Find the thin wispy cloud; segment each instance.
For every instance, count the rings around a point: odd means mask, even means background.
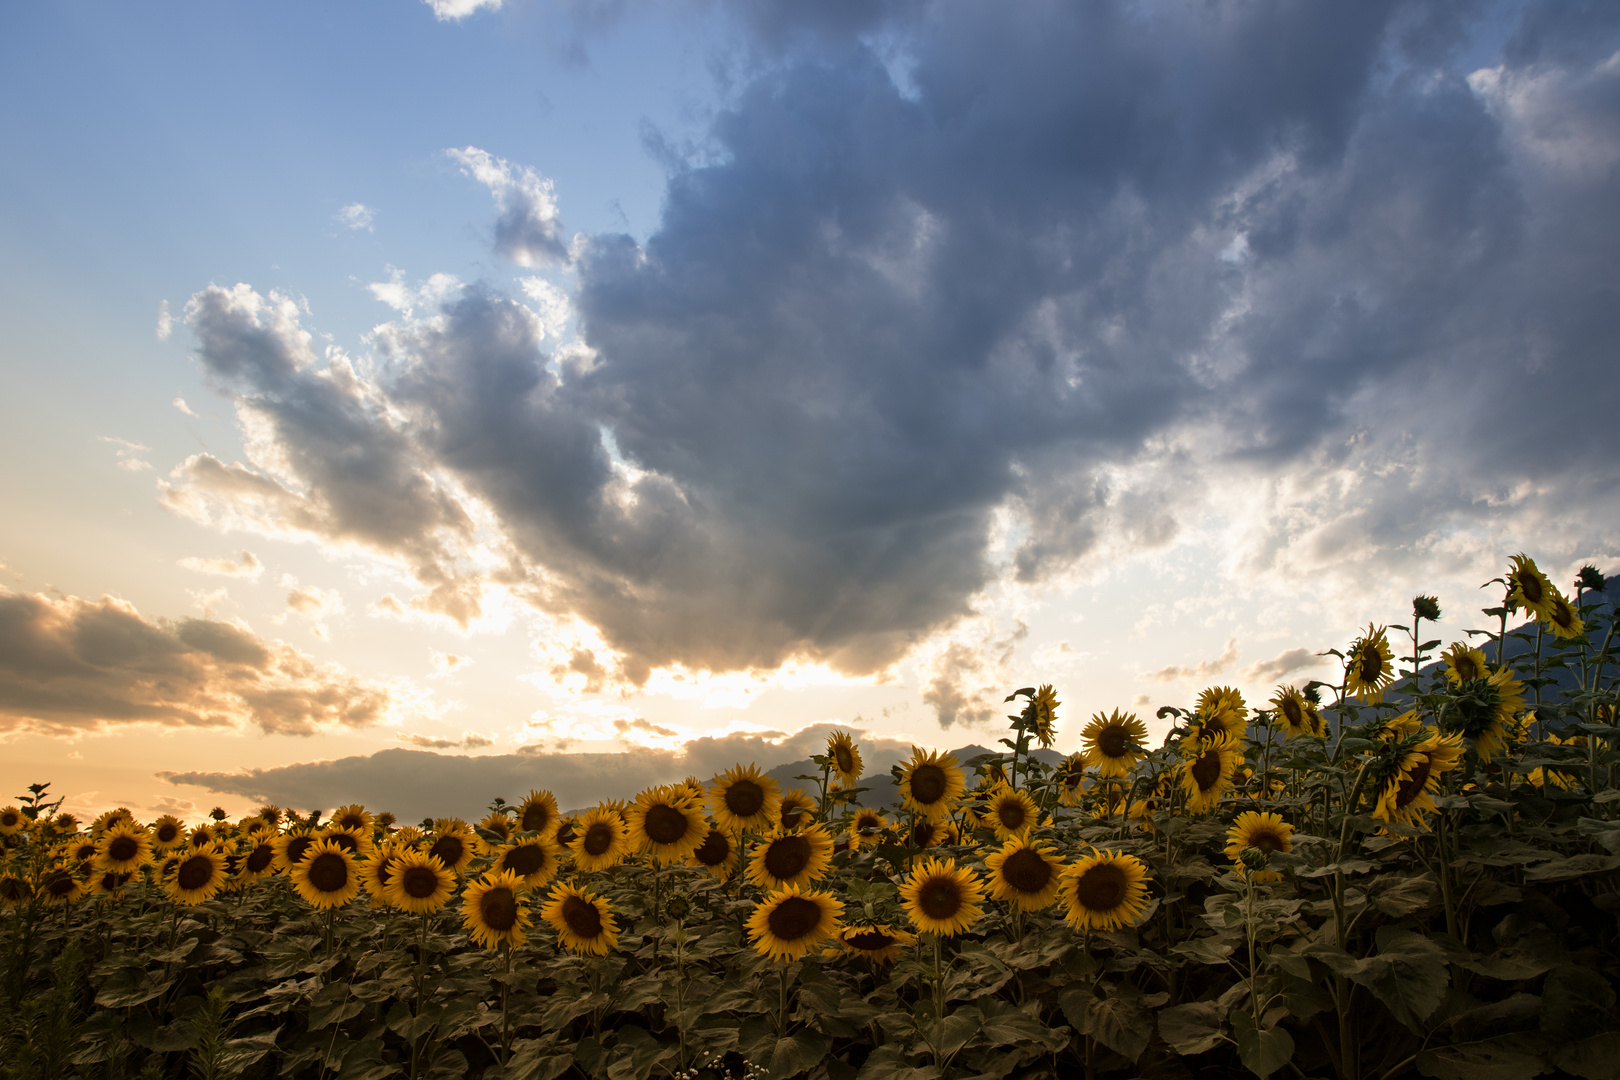
[[[375,209],[358,202],[345,205],[334,215],[334,220],[343,227],[351,230],[373,232],[376,215]]]

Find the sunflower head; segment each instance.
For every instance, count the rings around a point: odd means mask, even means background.
[[[149,830],[132,822],[118,821],[103,832],[97,842],[93,864],[101,870],[131,875],[152,859],[153,851]]]
[[[1069,924],[1077,929],[1115,930],[1135,923],[1146,906],[1148,873],[1146,867],[1136,856],[1094,848],[1091,854],[1082,858],[1065,871],[1060,890]]]
[[[1397,822],[1414,827],[1424,827],[1424,814],[1438,811],[1431,795],[1439,790],[1440,777],[1458,767],[1462,752],[1460,734],[1445,736],[1430,729],[1424,729],[1404,742],[1410,748],[1403,750],[1379,792],[1373,817],[1390,822]]]
[[[1384,692],[1394,681],[1393,654],[1388,641],[1385,627],[1375,627],[1369,624],[1367,631],[1352,644],[1345,657],[1346,694],[1360,696],[1364,704],[1375,704],[1382,701]]]
[[[1043,748],[1050,748],[1055,740],[1056,730],[1057,709],[1061,702],[1057,699],[1054,687],[1050,684],[1042,684],[1030,699],[1024,711],[1024,719]]]
[[[752,849],[747,871],[748,879],[761,888],[770,891],[778,891],[791,886],[805,887],[825,876],[832,857],[833,844],[831,836],[819,824],[796,832],[783,832],[763,840]]]
[[[293,867],[290,874],[292,885],[305,902],[318,909],[335,908],[345,906],[359,895],[361,882],[356,860],[348,848],[330,839],[321,839],[307,851],[304,858]]]
[[[1462,640],[1452,644],[1442,655],[1446,665],[1446,677],[1454,687],[1465,683],[1488,678],[1490,669],[1482,650],[1471,647]]]
[[[1086,775],[1087,760],[1083,753],[1075,753],[1068,756],[1057,770],[1057,780],[1061,785],[1060,804],[1066,807],[1078,807],[1081,802],[1083,790],[1082,785]]]
[[[993,898],[1010,902],[1026,912],[1043,910],[1054,902],[1059,892],[1063,865],[1047,845],[1030,844],[1020,839],[1009,839],[1002,849],[986,858],[986,867],[990,876],[990,890]]]
[[[831,759],[833,770],[837,777],[840,786],[848,788],[858,786],[862,772],[863,764],[861,755],[849,733],[836,730],[829,738],[827,744],[827,756]]]
[[[1087,766],[1096,768],[1102,777],[1124,777],[1145,753],[1143,745],[1148,735],[1146,725],[1132,713],[1121,713],[1117,708],[1109,714],[1096,713],[1089,724],[1081,732],[1084,761]]]
[[[1524,609],[1537,619],[1546,622],[1549,617],[1549,603],[1556,590],[1532,560],[1522,552],[1510,557],[1510,567],[1506,575],[1509,588],[1507,602],[1510,609]]]
[[[0,872],[0,909],[11,910],[27,902],[33,895],[33,888],[27,879],[17,874]]]
[[[560,825],[560,817],[555,797],[547,790],[531,790],[517,808],[515,826],[517,832],[536,833],[548,840],[554,837]]]
[[[216,848],[211,847],[189,848],[177,856],[178,861],[168,880],[170,896],[179,903],[190,905],[200,904],[211,898],[223,888],[228,877],[224,857]]]
[[[1262,866],[1277,852],[1291,852],[1293,826],[1274,813],[1248,811],[1238,815],[1228,832],[1225,854],[1247,872],[1253,870],[1242,858],[1246,850],[1258,852]],[[1257,882],[1281,880],[1281,874],[1261,869],[1254,875]]]
[[[1039,823],[1040,813],[1034,802],[1027,792],[1001,785],[989,794],[981,820],[993,830],[1000,839],[1007,840],[1024,837],[1029,830]]]
[[[790,830],[811,825],[814,821],[818,803],[800,788],[793,788],[782,795],[778,812],[777,827],[784,830]]]
[[[524,888],[520,879],[510,871],[487,873],[477,881],[468,885],[462,895],[463,924],[470,937],[486,948],[493,949],[505,944],[514,949],[525,943],[530,917],[522,896]]]
[[[503,842],[510,842],[515,831],[512,819],[507,814],[494,809],[478,822],[477,828],[494,834]]]
[[[576,867],[585,871],[601,870],[617,864],[629,853],[628,831],[622,815],[611,809],[600,807],[585,813],[574,826],[576,834],[570,846]]]
[[[914,941],[914,935],[904,930],[886,924],[847,925],[838,933],[838,941],[847,952],[864,958],[875,965],[891,963],[897,959],[902,949]]]
[[[851,820],[849,835],[851,847],[857,850],[866,845],[879,843],[883,832],[890,828],[889,823],[883,813],[873,808],[859,807],[855,812]]]
[[[84,887],[77,875],[67,868],[59,867],[45,871],[40,877],[36,895],[48,905],[54,906],[70,904],[80,899],[84,892]]]
[[[1269,702],[1287,730],[1287,736],[1306,735],[1320,737],[1326,735],[1326,726],[1316,704],[1308,699],[1299,689],[1291,685],[1279,686]]]
[[[737,868],[739,860],[739,848],[735,835],[711,826],[704,840],[693,852],[689,859],[690,864],[702,868],[718,879],[728,881]]]
[[[608,901],[595,895],[591,890],[565,884],[553,892],[551,897],[541,910],[541,917],[556,929],[560,945],[578,954],[598,956],[604,955],[617,945],[618,933],[611,906]]]
[[[369,836],[373,825],[373,816],[360,804],[349,804],[339,808],[333,812],[328,824],[357,834]]]
[[[788,963],[802,958],[819,944],[838,935],[844,905],[827,893],[791,886],[772,893],[759,903],[747,921],[748,936],[758,953],[772,960]]]
[[[1577,638],[1586,633],[1583,620],[1562,594],[1554,590],[1548,606],[1547,620],[1557,639]]]
[[[1506,669],[1500,669],[1485,678],[1459,684],[1450,693],[1449,707],[1442,714],[1444,731],[1448,734],[1457,734],[1472,740],[1482,762],[1489,763],[1497,753],[1506,749],[1517,725],[1516,716],[1524,707],[1524,686]]]
[[[1182,788],[1185,794],[1188,808],[1195,813],[1204,813],[1212,809],[1230,787],[1234,773],[1241,767],[1242,758],[1235,742],[1227,736],[1209,742],[1193,741],[1187,758],[1180,767]]]
[[[939,825],[925,818],[916,822],[908,837],[909,846],[920,849],[925,849],[957,845],[961,838],[955,821],[947,821]]]
[[[707,803],[710,815],[718,827],[731,831],[767,831],[777,825],[781,799],[777,782],[761,773],[757,766],[738,764],[716,777],[707,789]]]
[[[926,752],[914,746],[910,762],[897,766],[900,792],[906,808],[934,822],[943,822],[951,816],[965,789],[965,773],[952,753]]]
[[[399,851],[392,864],[391,874],[385,884],[382,899],[391,906],[412,914],[428,914],[439,911],[451,899],[457,876],[436,857],[417,850],[407,848]]]
[[[479,843],[477,837],[466,824],[458,820],[441,819],[435,822],[435,833],[424,839],[426,853],[437,858],[450,870],[458,875],[462,873],[478,852]]]
[[[7,806],[0,810],[0,836],[12,836],[21,832],[26,825],[27,819],[17,806]]]
[[[945,937],[958,935],[966,931],[982,914],[983,888],[969,868],[958,867],[954,860],[930,858],[917,867],[900,887],[899,894],[908,919],[919,931]]]
[[[683,861],[707,838],[708,826],[685,786],[675,785],[651,788],[640,793],[635,804],[626,811],[630,841],[663,865]]]
[[[541,887],[559,871],[561,851],[555,844],[537,837],[519,839],[510,844],[495,848],[490,869],[495,872],[509,871],[519,878],[525,887],[533,889]]]

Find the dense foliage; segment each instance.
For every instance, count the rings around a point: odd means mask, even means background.
[[[1514,557],[1480,645],[1423,640],[1437,603],[1417,597],[1410,627],[1371,627],[1344,651],[1341,683],[1280,687],[1263,708],[1220,686],[1178,711],[1162,747],[1148,749],[1146,725],[1129,713],[1098,714],[1082,731],[1083,752],[1052,764],[1060,701],[1048,685],[1017,691],[1006,751],[967,762],[921,750],[894,771],[899,804],[863,806],[859,748],[840,733],[793,792],[748,765],[567,816],[540,790],[473,825],[447,818],[408,828],[356,806],[304,816],[271,808],[241,821],[139,823],[117,810],[81,828],[41,784],[0,814],[5,849],[0,1072],[7,1076],[500,1077],[796,1076],[919,1080],[939,1076],[1298,1076],[1467,1078],[1620,1075],[1620,1027],[1615,991],[1620,836],[1613,607],[1587,602],[1605,583],[1586,567],[1570,601],[1525,556]],[[1534,620],[1509,634],[1516,611]]]

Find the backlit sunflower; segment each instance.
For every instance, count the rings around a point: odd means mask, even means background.
[[[693,852],[688,861],[690,865],[703,868],[721,881],[728,881],[736,870],[739,860],[739,850],[737,840],[733,834],[711,826],[704,840]]]
[[[1377,737],[1385,741],[1397,741],[1416,733],[1423,724],[1416,710],[1409,710],[1398,715],[1383,721],[1381,727],[1377,732]]]
[[[517,832],[533,832],[548,840],[555,836],[560,826],[561,819],[555,797],[547,790],[531,790],[518,808],[515,823]]]
[[[900,767],[899,790],[906,808],[935,822],[942,822],[950,817],[965,788],[965,773],[951,753],[925,752],[914,746],[911,760]]]
[[[273,836],[275,832],[274,827],[257,815],[253,815],[241,819],[237,822],[236,831],[238,837],[245,839],[254,839]]]
[[[387,904],[411,914],[429,914],[440,911],[451,898],[457,878],[438,858],[416,850],[406,849],[398,852],[393,860],[391,873],[384,886],[382,897]]]
[[[272,804],[259,807],[255,813],[274,828],[279,828],[285,814],[282,808]]]
[[[407,848],[390,839],[377,846],[371,858],[361,865],[360,870],[362,886],[365,892],[376,901],[391,906],[391,902],[386,898],[386,892],[394,876],[399,858]]]
[[[537,838],[518,839],[514,843],[493,849],[494,858],[490,868],[494,872],[510,871],[519,878],[523,885],[531,889],[541,887],[558,872],[560,861],[560,849],[550,842]]]
[[[1025,715],[1032,722],[1034,733],[1041,747],[1050,748],[1055,740],[1056,730],[1056,709],[1061,703],[1056,697],[1054,687],[1049,684],[1042,684],[1025,709]]]
[[[1146,906],[1148,872],[1144,864],[1133,855],[1093,848],[1092,854],[1084,857],[1067,869],[1063,876],[1060,889],[1066,912],[1066,921],[1077,930],[1093,929],[1105,931],[1118,929],[1134,924]]]
[[[360,804],[348,804],[334,811],[328,823],[331,826],[369,836],[373,826],[373,816]]]
[[[1303,735],[1321,737],[1326,734],[1326,725],[1316,705],[1304,696],[1299,689],[1291,685],[1279,686],[1269,702],[1286,729],[1288,737]]]
[[[243,885],[250,884],[273,874],[275,870],[275,851],[273,843],[267,838],[260,838],[244,851],[236,868],[235,879]]]
[[[1485,678],[1463,683],[1455,688],[1447,707],[1441,713],[1443,731],[1449,734],[1458,734],[1474,740],[1476,751],[1483,762],[1489,763],[1497,753],[1506,749],[1516,723],[1515,716],[1524,706],[1524,686],[1506,669],[1501,669]]]
[[[1191,744],[1190,755],[1181,766],[1181,783],[1189,810],[1195,813],[1205,813],[1212,809],[1230,786],[1233,773],[1241,766],[1242,757],[1235,743],[1228,736],[1210,742]]]
[[[1394,680],[1393,655],[1386,634],[1386,628],[1369,625],[1366,632],[1351,645],[1345,657],[1345,693],[1349,696],[1359,696],[1365,704],[1376,704],[1382,701],[1384,692]]]
[[[506,814],[497,810],[490,812],[477,823],[477,828],[495,834],[504,842],[509,842],[515,831],[513,820]]]
[[[445,867],[460,876],[477,853],[478,843],[476,836],[465,823],[455,820],[435,821],[436,833],[424,840],[426,853],[438,858]]]
[[[126,874],[132,874],[152,859],[153,850],[148,829],[131,822],[120,821],[103,832],[96,845],[96,853],[92,861],[94,866],[100,870]]]
[[[958,935],[967,930],[982,914],[983,889],[975,874],[968,868],[958,867],[954,860],[930,858],[915,869],[899,889],[902,905],[910,922],[920,931],[945,937]]]
[[[347,848],[329,839],[322,839],[307,851],[304,859],[294,865],[289,876],[294,889],[311,906],[321,910],[345,906],[359,895],[361,882],[355,859]]]
[[[2,873],[0,877],[0,909],[11,910],[29,901],[33,895],[33,888],[24,877],[11,873]]]
[[[1234,687],[1208,687],[1200,693],[1197,705],[1197,711],[1208,714],[1224,712],[1236,714],[1240,719],[1246,721],[1248,712],[1245,700],[1240,691]]]
[[[115,825],[120,823],[134,825],[135,821],[132,812],[126,808],[121,807],[104,812],[95,819],[90,830],[91,836],[98,837]]]
[[[0,810],[0,836],[13,836],[21,832],[28,820],[16,806],[8,806]]]
[[[563,816],[556,834],[553,839],[558,846],[565,848],[570,848],[578,834],[576,828],[578,815],[576,813]]]
[[[1251,872],[1242,864],[1241,853],[1245,848],[1255,848],[1268,857],[1275,852],[1287,853],[1292,850],[1291,838],[1294,827],[1275,813],[1248,811],[1239,814],[1227,832],[1226,854],[1237,866],[1240,874],[1247,875]],[[1260,883],[1279,881],[1283,875],[1271,870],[1253,871],[1253,879]]]
[[[134,876],[130,873],[99,869],[94,871],[88,884],[88,891],[115,900],[122,897],[125,889]]]
[[[913,934],[886,924],[844,926],[838,935],[837,940],[848,952],[862,957],[874,964],[892,963],[899,957],[901,950],[915,940]]]
[[[1524,609],[1539,621],[1548,622],[1551,617],[1550,601],[1556,590],[1532,560],[1526,554],[1520,553],[1511,557],[1507,579],[1510,589],[1508,600],[1510,606]]]
[[[67,841],[57,848],[57,854],[63,861],[88,866],[93,862],[97,855],[97,841],[90,836],[86,836]]]
[[[365,830],[330,823],[326,828],[318,831],[317,836],[321,839],[344,849],[355,859],[365,859],[370,857],[374,846],[369,825]]]
[[[949,820],[943,823],[935,823],[924,819],[916,823],[908,837],[909,846],[921,849],[958,845],[961,838],[956,822]]]
[[[1060,804],[1066,807],[1076,807],[1080,805],[1083,792],[1082,785],[1086,775],[1086,759],[1084,754],[1075,753],[1068,756],[1057,769],[1056,778],[1061,785]]]
[[[1554,588],[1548,605],[1549,611],[1547,621],[1557,638],[1562,639],[1579,637],[1585,634],[1584,622],[1565,597]]]
[[[1191,733],[1197,741],[1206,743],[1226,739],[1241,745],[1246,736],[1247,709],[1218,708],[1210,711],[1199,709],[1189,718]]]
[[[857,850],[864,846],[877,844],[881,841],[882,833],[889,828],[889,823],[883,814],[876,809],[861,807],[856,810],[851,820],[849,835],[851,848]]]
[[[767,958],[787,963],[799,960],[822,942],[837,936],[844,905],[827,892],[802,890],[794,885],[770,894],[758,904],[747,922],[748,935],[756,951]]]
[[[300,827],[279,836],[274,840],[275,858],[275,869],[279,871],[290,871],[293,866],[304,858],[308,851],[320,838],[311,830],[306,827]]]
[[[1047,845],[1032,844],[1012,838],[997,852],[987,857],[985,864],[990,876],[990,893],[993,898],[1010,902],[1026,912],[1040,911],[1051,905],[1057,897],[1060,888],[1063,865]]]
[[[1033,827],[1039,823],[1040,813],[1031,797],[1024,790],[1014,790],[1002,784],[990,793],[981,820],[996,833],[998,838],[1005,840],[1022,837]]]
[[[862,757],[851,736],[844,731],[835,731],[829,738],[827,744],[827,756],[832,759],[833,770],[841,787],[850,788],[858,786],[862,774],[863,764]]]
[[[611,906],[606,899],[596,896],[591,890],[566,884],[555,891],[541,909],[540,915],[557,930],[560,945],[577,954],[599,956],[605,955],[617,945],[618,933]]]
[[[630,851],[627,828],[623,817],[613,809],[600,807],[585,813],[575,824],[576,837],[570,846],[576,868],[583,871],[593,871],[605,869],[620,862]]]
[[[47,904],[53,906],[70,904],[81,898],[84,893],[84,885],[76,874],[69,869],[59,867],[46,871],[40,879],[36,895]]]
[[[832,857],[833,845],[831,836],[817,824],[809,828],[766,838],[753,847],[746,873],[748,880],[766,891],[777,891],[790,887],[805,887],[825,876]]]
[[[1096,768],[1102,777],[1125,777],[1144,754],[1143,744],[1148,736],[1147,726],[1132,713],[1122,713],[1115,708],[1108,716],[1098,712],[1081,732],[1083,754],[1086,765]]]
[[[1453,686],[1459,686],[1464,683],[1489,678],[1490,669],[1482,650],[1471,647],[1461,640],[1452,644],[1443,654],[1446,665],[1446,677]]]
[[[168,890],[172,899],[186,905],[199,905],[211,898],[223,888],[227,879],[225,859],[222,853],[213,847],[189,848],[177,856],[179,860],[168,882]]]
[[[462,895],[463,923],[470,936],[486,948],[493,949],[505,944],[514,949],[523,945],[530,922],[529,912],[522,900],[523,885],[516,875],[509,871],[500,873],[489,873],[466,887]]]
[[[739,764],[715,777],[707,789],[706,800],[710,816],[720,829],[737,832],[764,832],[776,826],[780,805],[779,789],[776,781],[764,776],[754,764],[744,766]]]
[[[777,823],[781,829],[788,830],[810,825],[814,822],[818,802],[798,787],[784,793],[781,798],[777,818]]]
[[[661,864],[681,863],[707,838],[708,824],[684,787],[665,786],[651,788],[640,793],[635,803],[626,813],[630,841]]]
[[[1462,753],[1460,734],[1444,735],[1435,732],[1403,755],[1379,793],[1373,817],[1388,822],[1397,822],[1413,827],[1426,827],[1422,815],[1438,811],[1430,795],[1439,790],[1439,777],[1457,767]]]

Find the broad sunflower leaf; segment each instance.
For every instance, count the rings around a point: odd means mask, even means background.
[[[1417,1054],[1416,1065],[1422,1073],[1437,1080],[1527,1080],[1550,1070],[1542,1055],[1539,1040],[1533,1035],[1513,1033],[1480,1040],[1427,1049]]]
[[[1162,1009],[1157,1015],[1158,1030],[1161,1038],[1175,1052],[1184,1056],[1204,1053],[1219,1044],[1224,1039],[1221,1018],[1214,1002],[1200,1001]]]
[[[1612,1011],[1616,1002],[1616,993],[1605,977],[1593,969],[1566,963],[1552,969],[1545,978],[1542,988],[1541,1030],[1556,1039],[1571,1040],[1614,1028],[1615,1022]]]
[[[1230,1016],[1241,1062],[1255,1075],[1264,1078],[1286,1065],[1292,1058],[1295,1048],[1294,1040],[1289,1032],[1281,1027],[1257,1028],[1251,1014],[1244,1010],[1237,1010]]]
[[[1454,1042],[1465,1043],[1484,1040],[1497,1035],[1536,1028],[1541,1007],[1540,998],[1532,994],[1516,993],[1503,1000],[1475,1007],[1452,1017],[1449,1022]]]
[[[1379,953],[1362,961],[1345,975],[1368,989],[1386,1005],[1400,1022],[1416,1033],[1423,1034],[1425,1021],[1443,1000],[1450,979],[1444,953],[1436,943],[1412,931],[1384,926],[1378,931]]]
[[[1562,1042],[1551,1052],[1550,1059],[1557,1068],[1587,1080],[1620,1080],[1620,1033],[1611,1031],[1601,1033],[1573,1042]]]
[[[1550,882],[1567,881],[1592,874],[1610,871],[1620,866],[1620,855],[1603,855],[1588,853],[1544,863],[1525,872],[1525,881]]]
[[[997,999],[985,999],[978,1003],[980,1031],[984,1044],[992,1048],[1007,1046],[1028,1047],[1049,1052],[1061,1049],[1069,1042],[1068,1029],[1060,1027],[1056,1031],[1048,1027],[1036,1016],[1005,1001]]]
[[[1139,1059],[1151,1040],[1152,1016],[1137,994],[1118,994],[1105,998],[1097,998],[1088,988],[1070,987],[1060,996],[1060,1004],[1065,1016],[1075,1028],[1134,1063]]]
[[[1511,946],[1489,956],[1466,959],[1453,958],[1453,962],[1464,969],[1486,977],[1502,981],[1520,981],[1535,978],[1554,967],[1552,962]]]
[[[857,1080],[937,1080],[941,1076],[939,1069],[933,1066],[914,1066],[900,1048],[891,1043],[876,1048],[867,1058],[858,1075]]]
[[[1438,886],[1427,874],[1408,877],[1398,876],[1380,879],[1369,892],[1369,901],[1381,911],[1393,918],[1401,918],[1433,905],[1438,899]]]
[[[677,1054],[678,1047],[661,1043],[644,1029],[635,1025],[629,1025],[618,1029],[614,1044],[610,1051],[611,1059],[607,1069],[608,1080],[645,1080],[658,1063]]]
[[[812,1069],[824,1059],[831,1047],[831,1039],[818,1032],[802,1030],[776,1041],[767,1062],[766,1080],[784,1080]]]

